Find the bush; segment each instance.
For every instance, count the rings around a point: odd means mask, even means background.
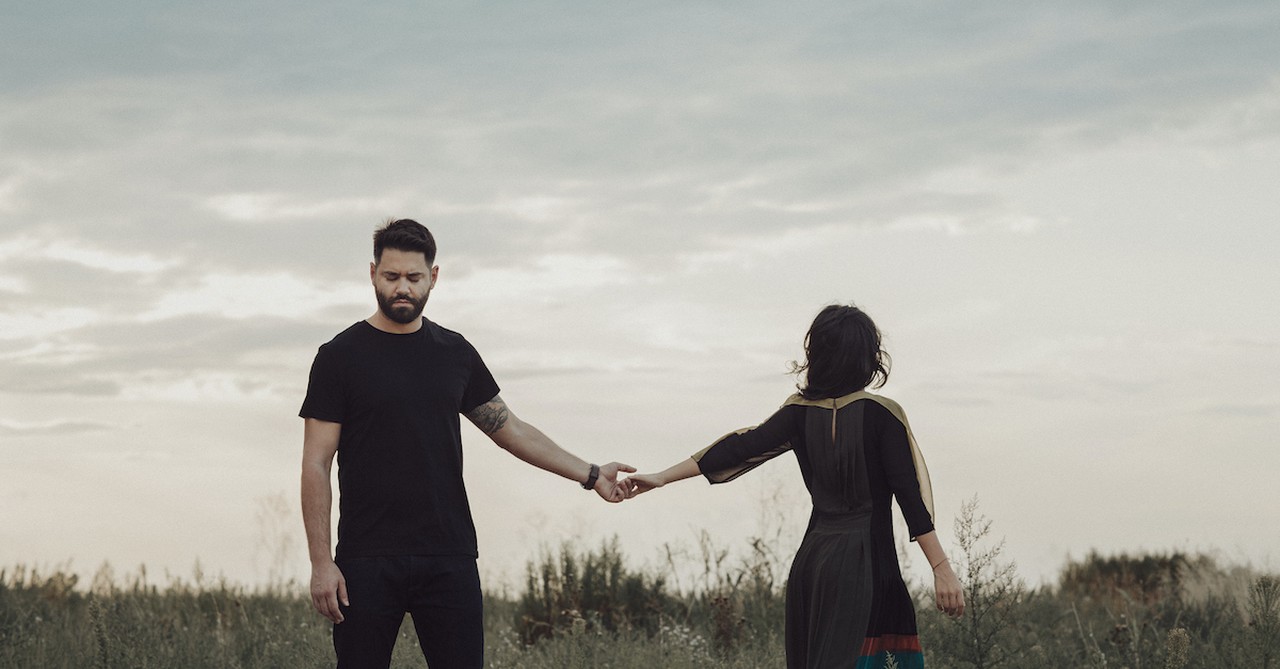
[[[538,561],[526,564],[526,587],[520,598],[514,623],[524,645],[530,645],[539,640],[569,634],[628,631],[637,630],[651,637],[659,631],[663,618],[677,608],[675,601],[666,592],[665,579],[661,576],[650,576],[626,569],[617,537],[602,543],[598,550],[578,551],[568,544],[562,545],[557,555],[544,551]]]

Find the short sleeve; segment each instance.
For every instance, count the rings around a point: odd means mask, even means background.
[[[468,342],[467,347],[469,351],[470,361],[469,365],[470,369],[467,385],[463,392],[459,407],[460,413],[466,414],[497,396],[500,390],[498,385],[477,351]]]
[[[325,345],[319,348],[311,368],[306,396],[299,413],[300,417],[317,419],[331,422],[342,423],[346,413],[346,398],[340,359],[331,346]]]

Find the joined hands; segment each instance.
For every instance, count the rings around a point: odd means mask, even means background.
[[[617,503],[634,496],[630,492],[633,488],[628,477],[618,481],[617,475],[621,472],[633,473],[637,471],[634,467],[616,462],[612,462],[605,465],[600,465],[599,474],[593,489],[604,500],[611,503]]]
[[[665,483],[658,474],[633,474],[620,482],[627,488],[627,498],[629,499],[654,489],[662,487]]]
[[[635,474],[634,468],[616,463],[612,463],[601,467],[601,474],[595,488],[600,497],[611,503],[616,503],[631,499],[646,492],[662,487],[666,483],[659,474]],[[623,479],[615,479],[619,471],[632,473]],[[617,464],[617,469],[610,470],[606,474],[606,468]]]
[[[604,500],[611,503],[616,503],[631,499],[645,492],[661,487],[666,483],[659,474],[636,474],[636,469],[630,465],[614,462],[600,466],[600,473],[594,488],[595,492]],[[624,472],[631,475],[620,479],[618,474]]]
[[[628,467],[624,471],[633,472],[630,476],[616,482],[617,491],[623,496],[619,499],[612,499],[605,497],[610,501],[620,501],[633,498],[648,491],[665,486],[666,484],[694,477],[701,473],[695,460],[688,458],[660,472],[647,474],[635,474],[636,469]],[[604,471],[602,467],[602,477]]]

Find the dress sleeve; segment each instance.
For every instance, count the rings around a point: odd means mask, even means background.
[[[920,481],[909,440],[907,426],[886,408],[876,403],[871,404],[878,426],[877,446],[889,487],[905,519],[911,539],[934,530],[932,517],[922,496]]]
[[[755,427],[741,429],[728,434],[692,456],[704,476],[713,484],[731,481],[769,460],[791,449],[791,441],[798,437],[799,414],[794,406],[784,406],[763,423]]]

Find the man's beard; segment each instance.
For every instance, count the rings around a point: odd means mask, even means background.
[[[425,307],[429,295],[425,295],[419,300],[415,300],[411,297],[403,295],[388,297],[379,292],[375,291],[380,311],[391,320],[400,324],[410,324],[419,318]],[[393,304],[398,300],[406,300],[411,304]]]

